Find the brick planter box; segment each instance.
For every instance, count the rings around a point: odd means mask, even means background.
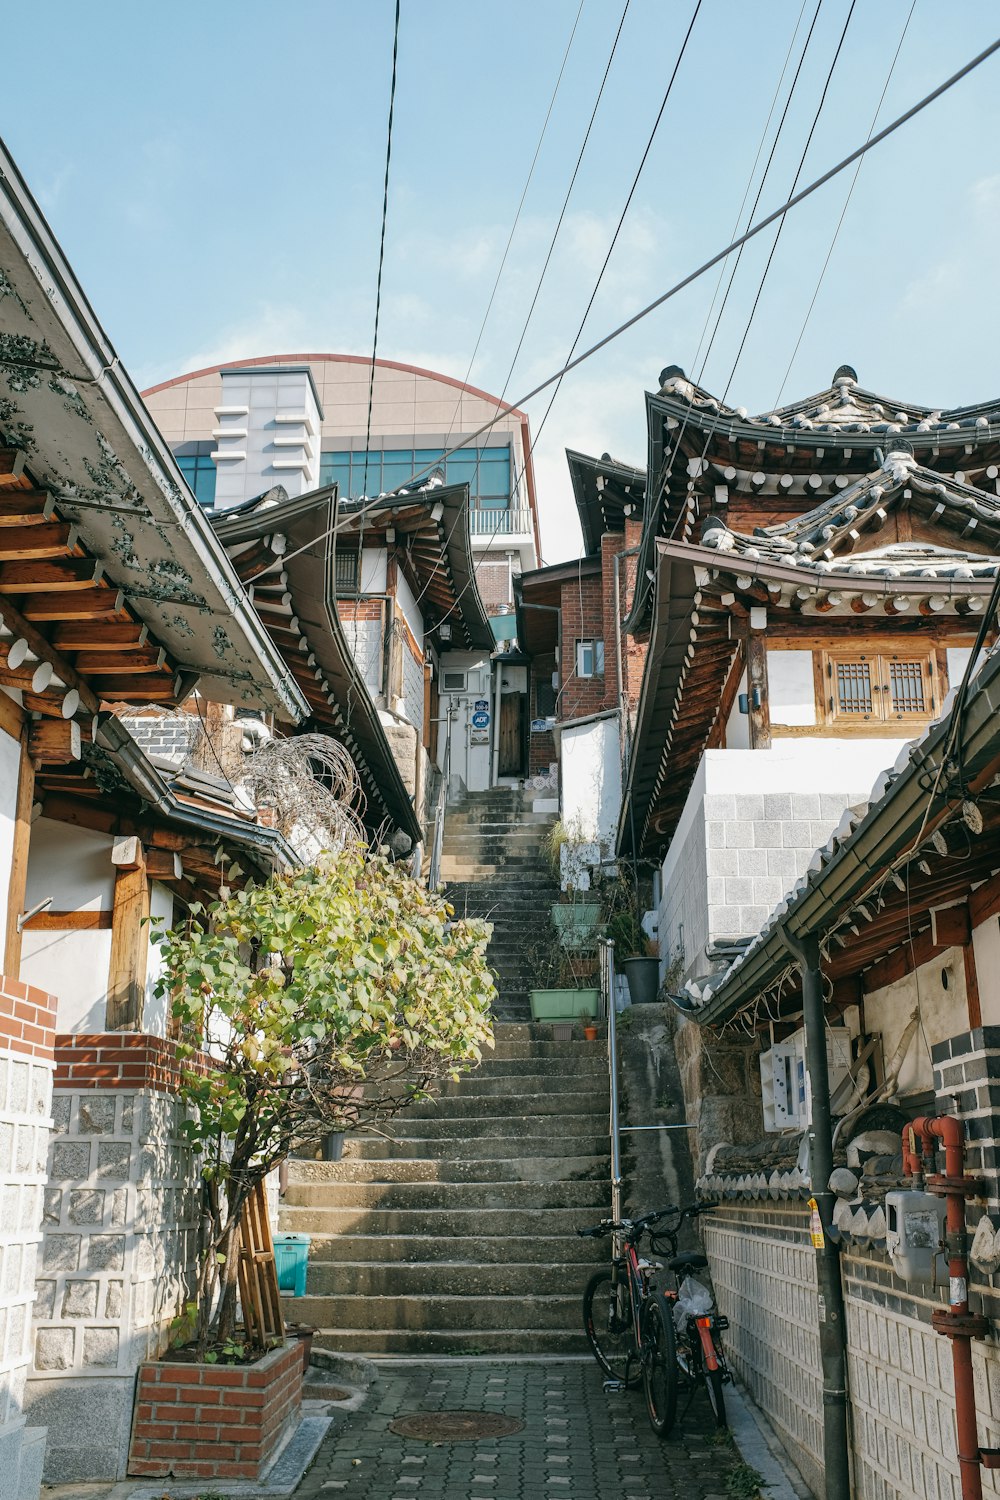
[[[139,1367],[128,1471],[133,1476],[209,1479],[257,1479],[300,1414],[303,1376],[302,1349],[298,1340],[291,1340],[253,1365],[239,1366],[150,1362]]]

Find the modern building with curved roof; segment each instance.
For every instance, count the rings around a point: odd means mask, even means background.
[[[197,370],[159,384],[142,393],[147,406],[201,503],[215,510],[229,509],[280,483],[291,496],[336,481],[342,501],[390,492],[413,477],[439,470],[446,484],[469,484],[471,537],[479,589],[489,615],[505,614],[513,604],[513,578],[538,564],[539,536],[530,434],[526,414],[483,390],[443,374],[385,359],[376,360],[369,421],[370,358],[339,353],[291,353],[254,358]],[[444,460],[445,450],[459,445],[461,451]],[[488,422],[490,430],[473,437]]]

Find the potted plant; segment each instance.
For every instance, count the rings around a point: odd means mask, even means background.
[[[581,1013],[580,1018],[585,1040],[594,1042],[597,1038],[597,1028],[594,1022],[593,1013],[589,1011]]]
[[[213,1405],[173,1423],[192,1362],[198,1366],[200,1386],[210,1385],[223,1364],[227,1390],[239,1383],[233,1367],[265,1398],[257,1426],[247,1417],[245,1441],[225,1440],[212,1473],[219,1478],[256,1478],[299,1408],[304,1354],[297,1338],[263,1348],[236,1327],[242,1209],[277,1164],[335,1131],[374,1129],[481,1059],[483,1046],[493,1046],[490,1009],[496,990],[484,956],[491,929],[484,921],[452,921],[452,908],[387,859],[355,847],[193,910],[187,926],[159,936],[163,966],[158,991],[170,997],[179,1032],[180,1096],[190,1109],[183,1131],[200,1158],[210,1216],[184,1350],[140,1368],[129,1468],[130,1474],[203,1478],[205,1456],[220,1440],[215,1426],[200,1435],[200,1419],[210,1420]]]
[[[607,936],[615,942],[615,968],[624,974],[628,983],[630,1001],[633,1005],[654,1003],[659,989],[659,964],[656,944],[643,932],[639,918],[636,892],[627,884],[621,880],[615,886],[609,901],[609,913],[606,930]]]
[[[529,949],[529,959],[538,984],[529,991],[532,1019],[538,1022],[576,1022],[585,1014],[594,1015],[599,1005],[600,991],[593,983],[595,963],[593,955],[561,947],[554,931],[551,936],[536,943]]]

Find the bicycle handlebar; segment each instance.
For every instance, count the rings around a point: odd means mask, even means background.
[[[665,1231],[668,1235],[676,1235],[684,1218],[693,1219],[718,1207],[718,1200],[708,1202],[688,1205],[683,1210],[671,1205],[653,1212],[635,1221],[624,1219],[619,1221],[603,1220],[600,1224],[575,1231],[579,1237],[602,1238],[616,1232],[621,1232],[638,1237],[655,1226],[668,1215],[678,1214],[676,1225]]]

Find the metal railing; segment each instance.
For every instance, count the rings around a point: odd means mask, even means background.
[[[433,831],[430,860],[428,872],[428,888],[432,891],[436,890],[440,882],[440,875],[443,847],[443,839],[450,767],[451,738],[449,733],[445,746],[441,783],[438,789],[435,805]]]
[[[607,1032],[610,1096],[611,1192],[611,1215],[616,1222],[621,1219],[621,1189],[622,1183],[620,1141],[615,991],[614,940],[608,939],[600,941],[601,1000],[607,1023]]]
[[[473,536],[488,536],[532,535],[532,530],[530,509],[518,507],[492,509],[471,507],[469,512],[470,520],[470,531]]]

